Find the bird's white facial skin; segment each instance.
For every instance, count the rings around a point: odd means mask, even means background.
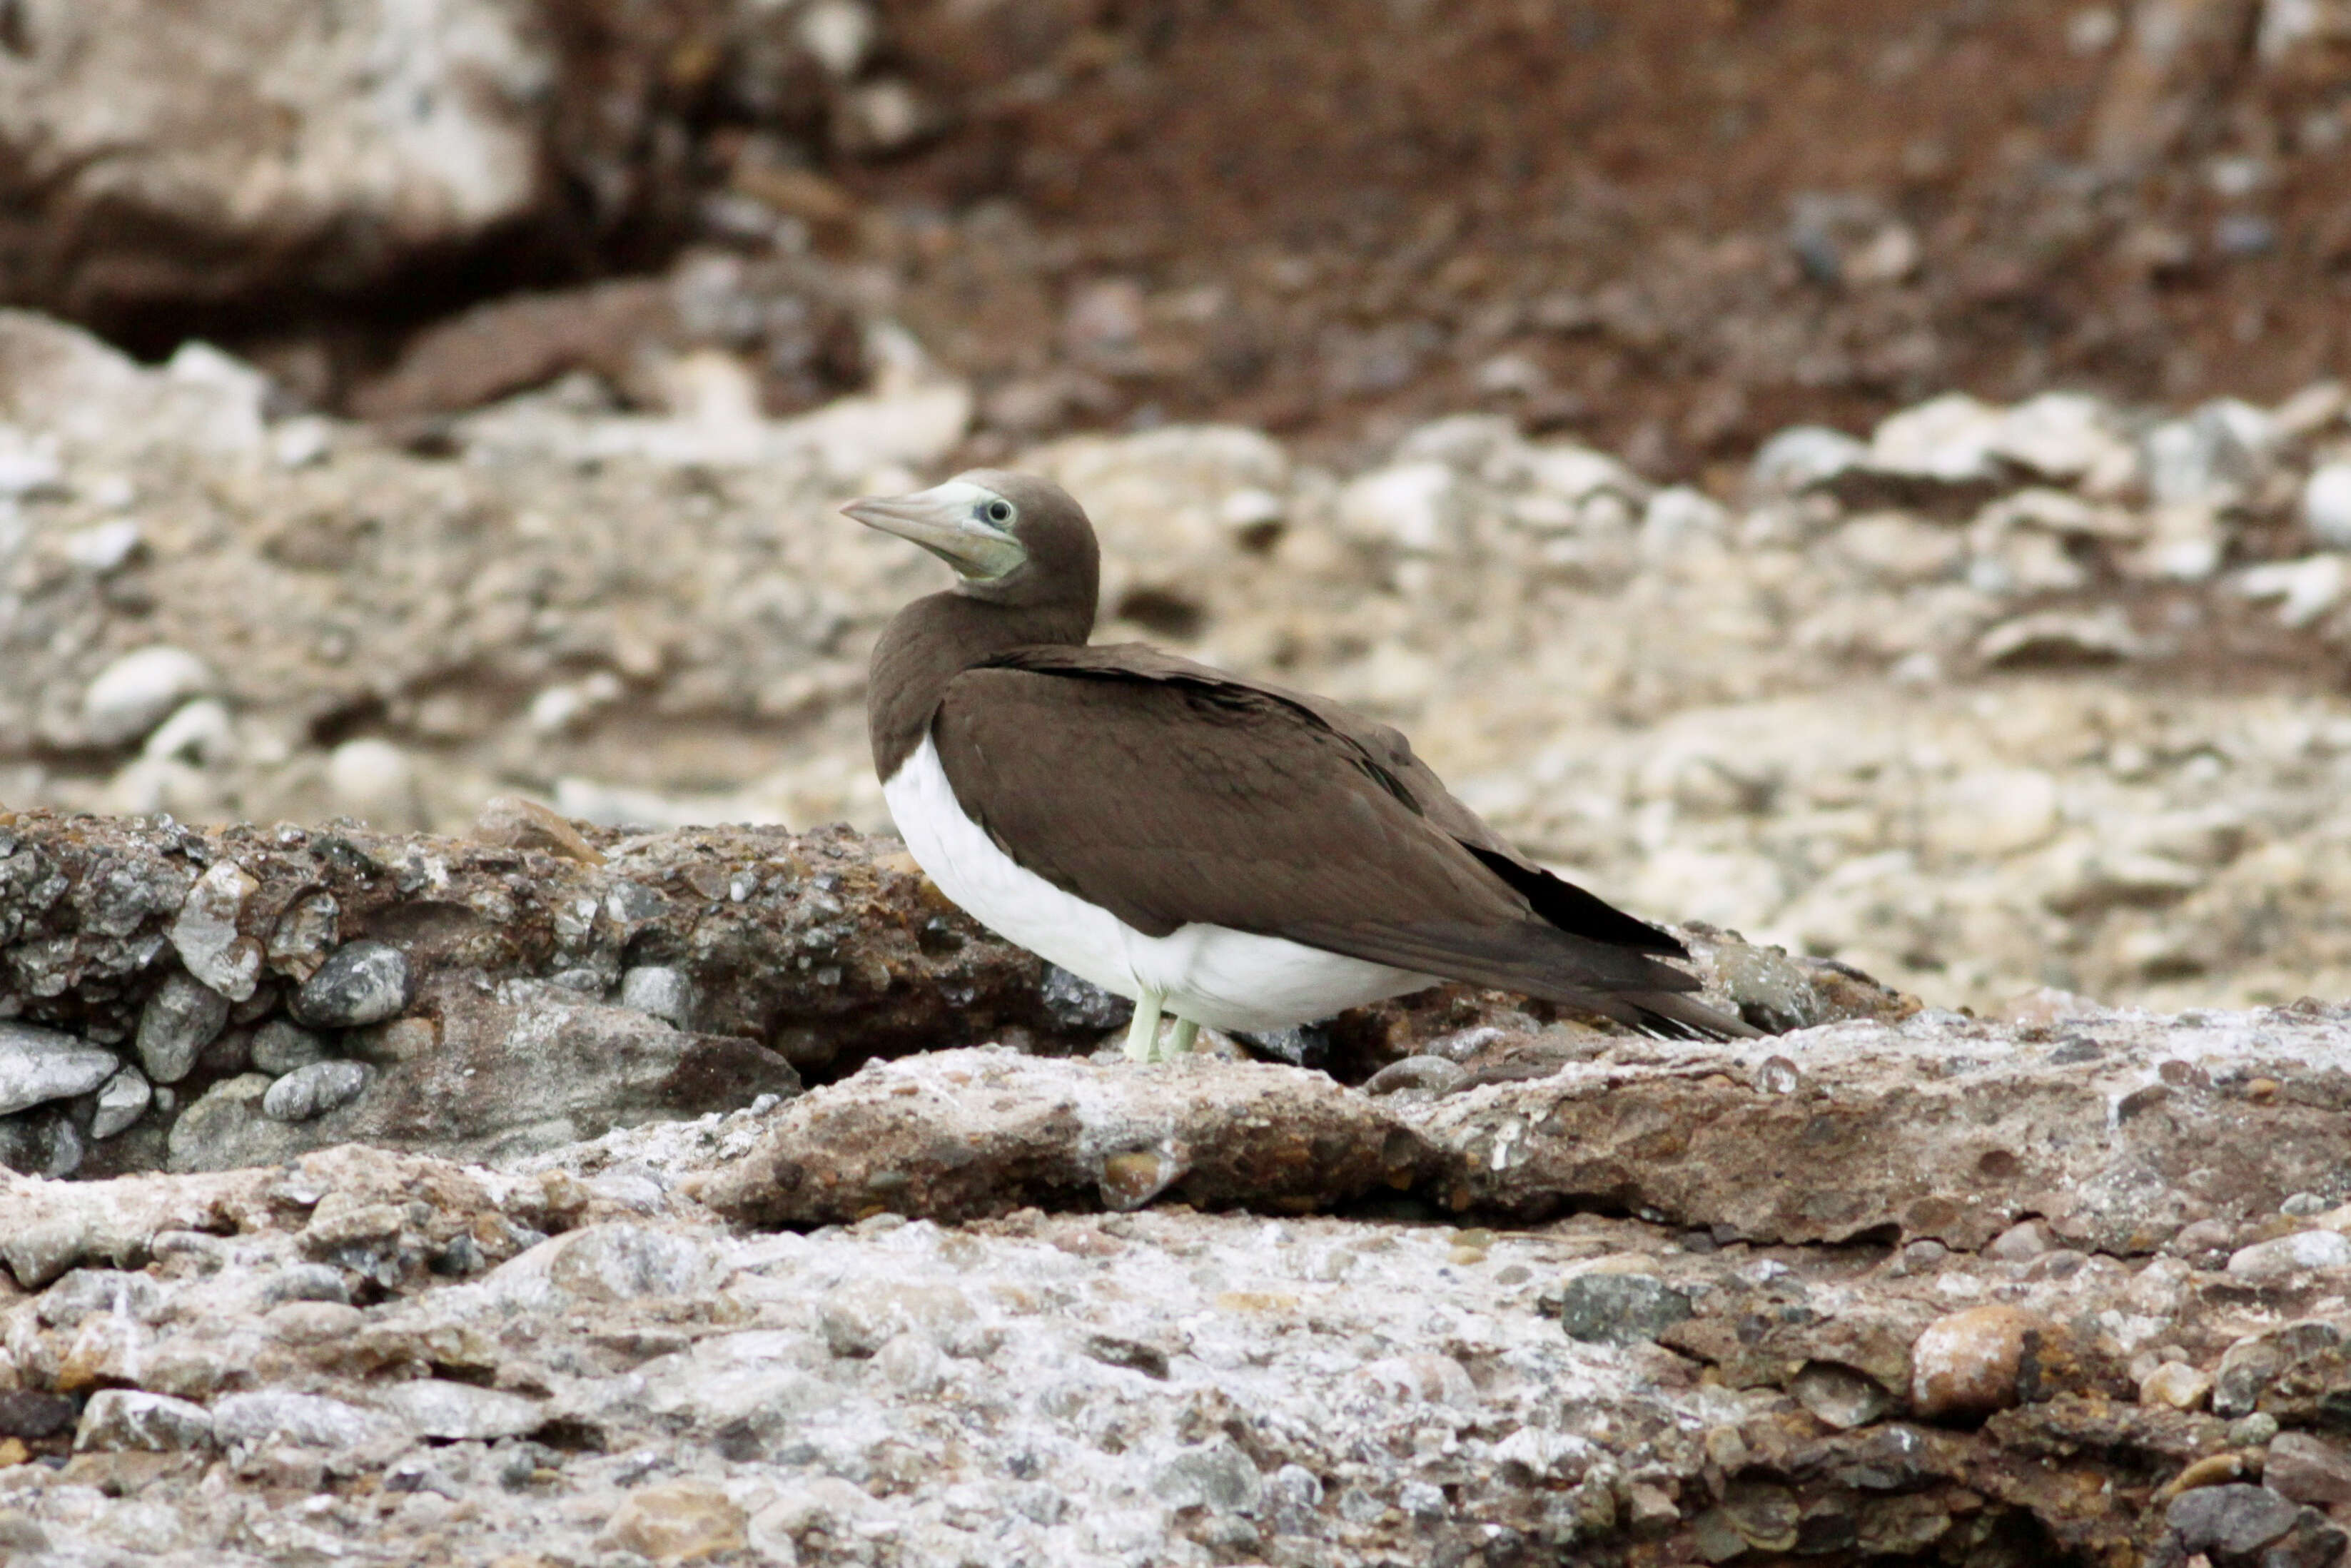
[[[1013,503],[979,485],[957,479],[901,497],[864,497],[842,508],[844,514],[868,526],[917,544],[951,564],[965,581],[987,582],[1003,578],[1027,561],[1027,549],[1009,530],[1019,515]]]

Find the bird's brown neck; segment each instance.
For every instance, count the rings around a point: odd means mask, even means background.
[[[876,644],[869,671],[869,735],[878,776],[886,782],[922,744],[949,683],[965,671],[1011,650],[1034,645],[1085,645],[1091,634],[1094,613],[1091,598],[1071,605],[1011,605],[989,602],[951,590],[913,601],[893,618]]]

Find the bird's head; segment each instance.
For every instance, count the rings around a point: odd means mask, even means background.
[[[1099,573],[1099,549],[1085,512],[1069,494],[1047,479],[1002,470],[977,469],[963,473],[937,486],[901,497],[861,498],[841,508],[846,515],[871,528],[909,540],[942,559],[957,571],[957,591],[974,597],[1019,606],[1069,600],[1081,601],[1091,610]]]

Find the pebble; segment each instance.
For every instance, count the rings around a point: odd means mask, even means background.
[[[538,1402],[521,1396],[442,1379],[425,1378],[397,1384],[381,1396],[382,1405],[421,1437],[444,1441],[486,1441],[527,1435],[547,1422],[548,1413]]]
[[[138,1450],[158,1452],[183,1451],[210,1446],[214,1432],[213,1416],[202,1406],[182,1398],[133,1389],[110,1388],[94,1394],[82,1413],[74,1444],[77,1451]]]
[[[2280,1281],[2307,1270],[2351,1267],[2351,1238],[2334,1230],[2306,1230],[2242,1248],[2230,1257],[2226,1271],[2238,1278],[2262,1282]]]
[[[328,1059],[328,1052],[320,1035],[282,1019],[273,1019],[258,1028],[251,1037],[248,1059],[252,1069],[278,1077]]]
[[[1867,460],[1869,448],[1846,434],[1823,426],[1795,426],[1776,434],[1759,450],[1750,466],[1750,484],[1763,494],[1791,495],[1825,482]]]
[[[607,859],[568,820],[546,806],[521,797],[503,795],[486,800],[474,823],[473,837],[479,841],[519,849],[539,851],[587,864],[601,864]]]
[[[2297,1505],[2264,1487],[2241,1482],[2194,1489],[2172,1500],[2165,1519],[2184,1551],[2231,1558],[2249,1556],[2284,1535],[2294,1524],[2300,1511]]]
[[[211,693],[216,682],[211,667],[197,655],[170,645],[153,645],[122,655],[109,665],[93,680],[83,696],[83,727],[94,743],[106,746],[120,745],[141,738],[187,700]]]
[[[69,533],[64,540],[65,555],[77,566],[101,576],[116,571],[129,561],[143,542],[142,529],[136,521],[126,518],[114,518]]]
[[[340,946],[299,989],[291,1009],[297,1020],[316,1027],[350,1028],[383,1021],[400,1014],[413,999],[413,981],[408,959],[399,949],[376,940],[359,940]]]
[[[667,966],[642,966],[627,969],[622,977],[620,993],[620,1005],[661,1019],[681,1029],[690,1028],[693,1004],[690,984],[684,972]]]
[[[192,976],[214,991],[234,1002],[251,998],[259,977],[263,955],[259,942],[240,934],[237,924],[246,904],[261,888],[258,881],[232,861],[222,860],[210,866],[191,888],[170,931],[171,941]]]
[[[48,1437],[73,1427],[77,1417],[75,1400],[68,1396],[30,1389],[0,1389],[0,1437],[39,1439]]]
[[[122,1065],[114,1053],[59,1031],[10,1022],[0,1022],[0,1115],[6,1115],[38,1104],[84,1094],[104,1084]]]
[[[1410,554],[1433,555],[1447,552],[1459,531],[1466,505],[1458,477],[1450,466],[1437,461],[1419,461],[1377,469],[1353,481],[1340,495],[1337,511],[1342,527],[1353,536],[1369,542],[1388,545]]]
[[[1576,1275],[1562,1285],[1561,1320],[1567,1336],[1581,1342],[1626,1344],[1650,1340],[1693,1315],[1688,1295],[1649,1275],[1595,1271]]]
[[[141,747],[141,757],[151,762],[177,761],[205,767],[222,767],[234,759],[235,734],[234,720],[227,707],[214,698],[200,698],[182,705],[147,737]]]
[[[2012,1305],[1992,1304],[1968,1309],[1941,1317],[1922,1333],[1912,1347],[1911,1402],[1919,1416],[1928,1418],[1988,1415],[2018,1403],[2018,1378],[2030,1336],[2048,1331],[2046,1321]]]
[[[110,1138],[136,1123],[153,1101],[153,1089],[147,1078],[136,1066],[125,1064],[99,1088],[89,1134],[94,1141]]]
[[[1894,1396],[1875,1379],[1853,1368],[1833,1362],[1808,1361],[1789,1383],[1789,1393],[1810,1413],[1829,1427],[1841,1431],[1866,1426],[1888,1414],[1897,1403]]]
[[[230,1009],[229,1000],[189,975],[175,971],[164,979],[141,1009],[136,1035],[136,1051],[151,1082],[161,1084],[175,1083],[187,1075],[203,1048],[215,1039],[225,1026]]]
[[[2187,1411],[2198,1410],[2208,1402],[2214,1384],[2210,1375],[2182,1362],[2167,1361],[2157,1367],[2139,1382],[2138,1394],[2140,1404]]]
[[[2337,1510],[2351,1505],[2351,1448],[2313,1433],[2280,1432],[2269,1443],[2262,1474],[2265,1486],[2294,1502]]]
[[[2007,1262],[2027,1262],[2053,1249],[2058,1243],[2046,1221],[2035,1218],[2020,1222],[2004,1231],[1984,1248],[1987,1256]]]
[[[2351,549],[2351,463],[2327,463],[2314,469],[2304,488],[2302,506],[2304,520],[2314,543],[2325,549]]]
[[[720,1488],[705,1481],[682,1480],[641,1489],[630,1494],[610,1519],[598,1542],[605,1547],[662,1563],[692,1562],[740,1552],[746,1545],[747,1515]]]
[[[221,1443],[275,1444],[346,1449],[391,1434],[393,1428],[387,1417],[332,1397],[278,1390],[229,1395],[216,1401],[212,1409],[213,1427]]]
[[[1153,1493],[1166,1506],[1178,1509],[1200,1505],[1217,1512],[1254,1513],[1263,1498],[1263,1479],[1255,1463],[1228,1438],[1220,1437],[1178,1452],[1163,1465],[1153,1480]]]
[[[262,1098],[263,1113],[275,1121],[289,1123],[308,1121],[348,1103],[363,1092],[369,1078],[367,1066],[360,1062],[338,1059],[313,1062],[291,1071],[274,1082]]]
[[[339,808],[351,815],[390,828],[408,827],[416,811],[416,776],[413,764],[402,747],[378,737],[363,737],[342,742],[329,756],[326,767],[327,789]]]

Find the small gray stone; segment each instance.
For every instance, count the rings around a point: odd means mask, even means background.
[[[297,1069],[276,1081],[263,1097],[262,1107],[265,1115],[278,1122],[305,1122],[351,1102],[365,1090],[369,1071],[363,1063],[340,1059],[315,1062]]]
[[[348,1303],[350,1291],[340,1270],[324,1263],[295,1263],[272,1276],[263,1289],[263,1301],[272,1305],[292,1301],[308,1301]]]
[[[72,1120],[57,1107],[44,1107],[0,1119],[0,1165],[21,1173],[56,1179],[69,1176],[79,1167],[87,1150]]]
[[[2193,1489],[2171,1502],[2165,1520],[2185,1551],[2230,1557],[2247,1556],[2282,1536],[2294,1524],[2299,1511],[2296,1504],[2261,1486],[2235,1483]]]
[[[2293,1234],[2238,1249],[2229,1260],[2226,1271],[2234,1276],[2257,1281],[2278,1281],[2309,1270],[2351,1267],[2351,1238],[2332,1230],[2314,1229]]]
[[[1254,1463],[1229,1438],[1221,1437],[1180,1451],[1160,1469],[1152,1489],[1159,1500],[1171,1510],[1201,1505],[1215,1512],[1256,1513],[1263,1499],[1263,1480]]]
[[[167,1453],[207,1447],[213,1438],[213,1417],[201,1406],[185,1400],[142,1390],[106,1389],[92,1396],[80,1418],[74,1445],[77,1451],[140,1450]]]
[[[64,1032],[0,1021],[0,1115],[6,1115],[45,1103],[85,1094],[106,1082],[122,1065],[114,1054]]]
[[[89,1132],[92,1140],[104,1140],[124,1131],[140,1119],[153,1100],[153,1091],[148,1080],[136,1066],[126,1064],[99,1088]]]
[[[1854,1368],[1835,1362],[1808,1360],[1789,1384],[1789,1393],[1814,1416],[1838,1431],[1850,1430],[1876,1421],[1895,1406],[1896,1397],[1876,1380]]]
[[[387,944],[371,940],[349,942],[337,949],[301,988],[291,1009],[297,1020],[316,1027],[354,1027],[383,1021],[400,1014],[413,998],[411,968],[404,955]]]
[[[1562,1288],[1562,1323],[1568,1336],[1582,1342],[1625,1344],[1653,1340],[1661,1333],[1693,1315],[1688,1296],[1656,1278],[1639,1273],[1592,1273],[1577,1275]]]
[[[230,1169],[250,1162],[238,1157],[248,1140],[247,1132],[253,1124],[265,1121],[259,1104],[273,1082],[266,1074],[246,1073],[215,1083],[186,1108],[171,1127],[168,1139],[169,1168],[176,1172]]]
[[[253,1035],[248,1055],[253,1070],[279,1076],[329,1059],[325,1045],[319,1035],[280,1019],[263,1025]]]
[[[240,934],[237,923],[247,902],[260,889],[258,881],[232,861],[221,860],[207,869],[191,888],[170,931],[170,938],[191,975],[231,1001],[242,1001],[253,995],[259,977],[263,955],[259,942]]]
[[[213,1426],[221,1443],[273,1444],[340,1448],[355,1447],[397,1430],[393,1423],[382,1416],[330,1397],[277,1390],[226,1396],[213,1406]]]
[[[628,969],[622,979],[620,1005],[663,1019],[681,1029],[690,1028],[693,1002],[690,985],[683,971],[666,966],[642,966]]]
[[[381,1403],[423,1437],[457,1441],[486,1441],[526,1435],[545,1424],[549,1415],[538,1403],[520,1396],[440,1379],[425,1378],[400,1384],[386,1391]]]
[[[175,972],[167,977],[141,1009],[135,1045],[149,1079],[155,1083],[175,1083],[190,1072],[201,1050],[221,1033],[229,1016],[229,1000],[183,972]]]

